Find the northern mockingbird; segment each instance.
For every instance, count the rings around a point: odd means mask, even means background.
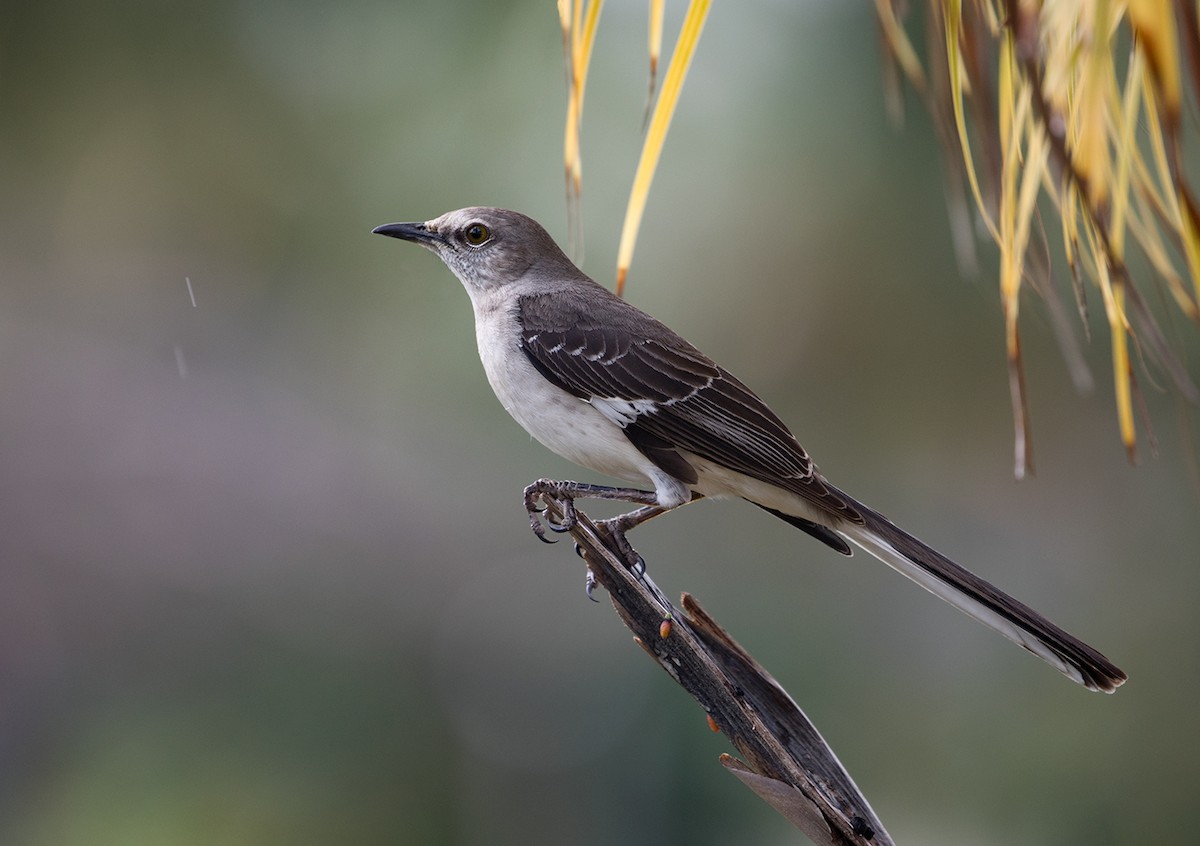
[[[573,497],[619,499],[643,506],[608,523],[618,537],[638,523],[700,497],[726,496],[746,499],[846,555],[851,555],[850,541],[941,598],[1035,654],[1091,690],[1113,692],[1128,677],[1099,653],[1008,595],[958,565],[828,482],[783,422],[748,387],[662,323],[609,292],[578,269],[537,222],[514,211],[477,207],[457,210],[425,222],[386,224],[373,232],[418,243],[438,255],[463,284],[473,305],[479,353],[490,385],[506,410],[536,439],[556,453],[586,468],[635,484],[652,486],[652,491],[542,480],[525,490],[533,530],[544,539],[536,500],[545,495],[563,500],[569,521]]]

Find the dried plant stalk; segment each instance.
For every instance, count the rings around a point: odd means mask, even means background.
[[[578,520],[569,532],[598,584],[607,591],[620,618],[634,635],[636,643],[704,708],[709,726],[725,735],[743,760],[722,754],[720,763],[819,846],[890,846],[893,841],[855,783],[819,732],[784,688],[689,595],[684,593],[677,611],[646,573],[636,577],[630,570],[643,562],[623,559],[606,528],[595,524],[583,512],[577,512]],[[548,518],[559,523],[565,516],[559,501],[545,500]]]
[[[930,31],[929,66],[945,70],[945,85],[922,68],[902,24],[909,5],[901,0],[876,0],[885,47],[892,64],[924,98],[945,139],[956,139],[947,156],[968,186],[980,219],[1000,253],[1000,284],[1016,434],[1015,471],[1021,477],[1030,467],[1029,419],[1019,332],[1019,303],[1022,290],[1033,277],[1030,258],[1035,217],[1049,207],[1059,214],[1065,258],[1073,280],[1088,279],[1100,292],[1110,336],[1119,435],[1132,461],[1137,439],[1133,408],[1142,405],[1131,361],[1135,349],[1147,365],[1162,369],[1184,399],[1200,403],[1200,393],[1143,297],[1129,268],[1128,248],[1135,245],[1151,273],[1189,322],[1200,323],[1200,213],[1186,178],[1182,155],[1182,75],[1178,45],[1182,39],[1195,78],[1200,76],[1200,36],[1195,3],[1158,0],[929,0]],[[1081,317],[1086,321],[1085,289],[1076,283],[1074,290]],[[976,162],[975,150],[984,150],[982,173]]]

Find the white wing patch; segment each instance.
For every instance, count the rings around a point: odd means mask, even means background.
[[[623,429],[635,421],[641,415],[655,413],[659,407],[659,402],[647,399],[641,399],[629,400],[621,398],[594,397],[589,400],[590,404],[606,418]]]

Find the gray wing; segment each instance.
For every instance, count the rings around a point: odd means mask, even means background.
[[[621,427],[630,441],[662,469],[691,485],[698,477],[679,450],[796,493],[840,521],[862,522],[854,502],[827,484],[784,423],[750,389],[664,325],[597,286],[598,298],[562,294],[529,296],[519,299],[517,316],[522,328],[520,346],[538,371],[557,386],[593,405]]]

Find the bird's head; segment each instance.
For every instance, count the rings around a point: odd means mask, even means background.
[[[552,276],[579,272],[540,224],[523,214],[498,208],[470,207],[449,212],[431,220],[420,223],[395,223],[378,226],[372,232],[418,243],[436,253],[472,294],[493,290],[521,279],[534,268]]]

